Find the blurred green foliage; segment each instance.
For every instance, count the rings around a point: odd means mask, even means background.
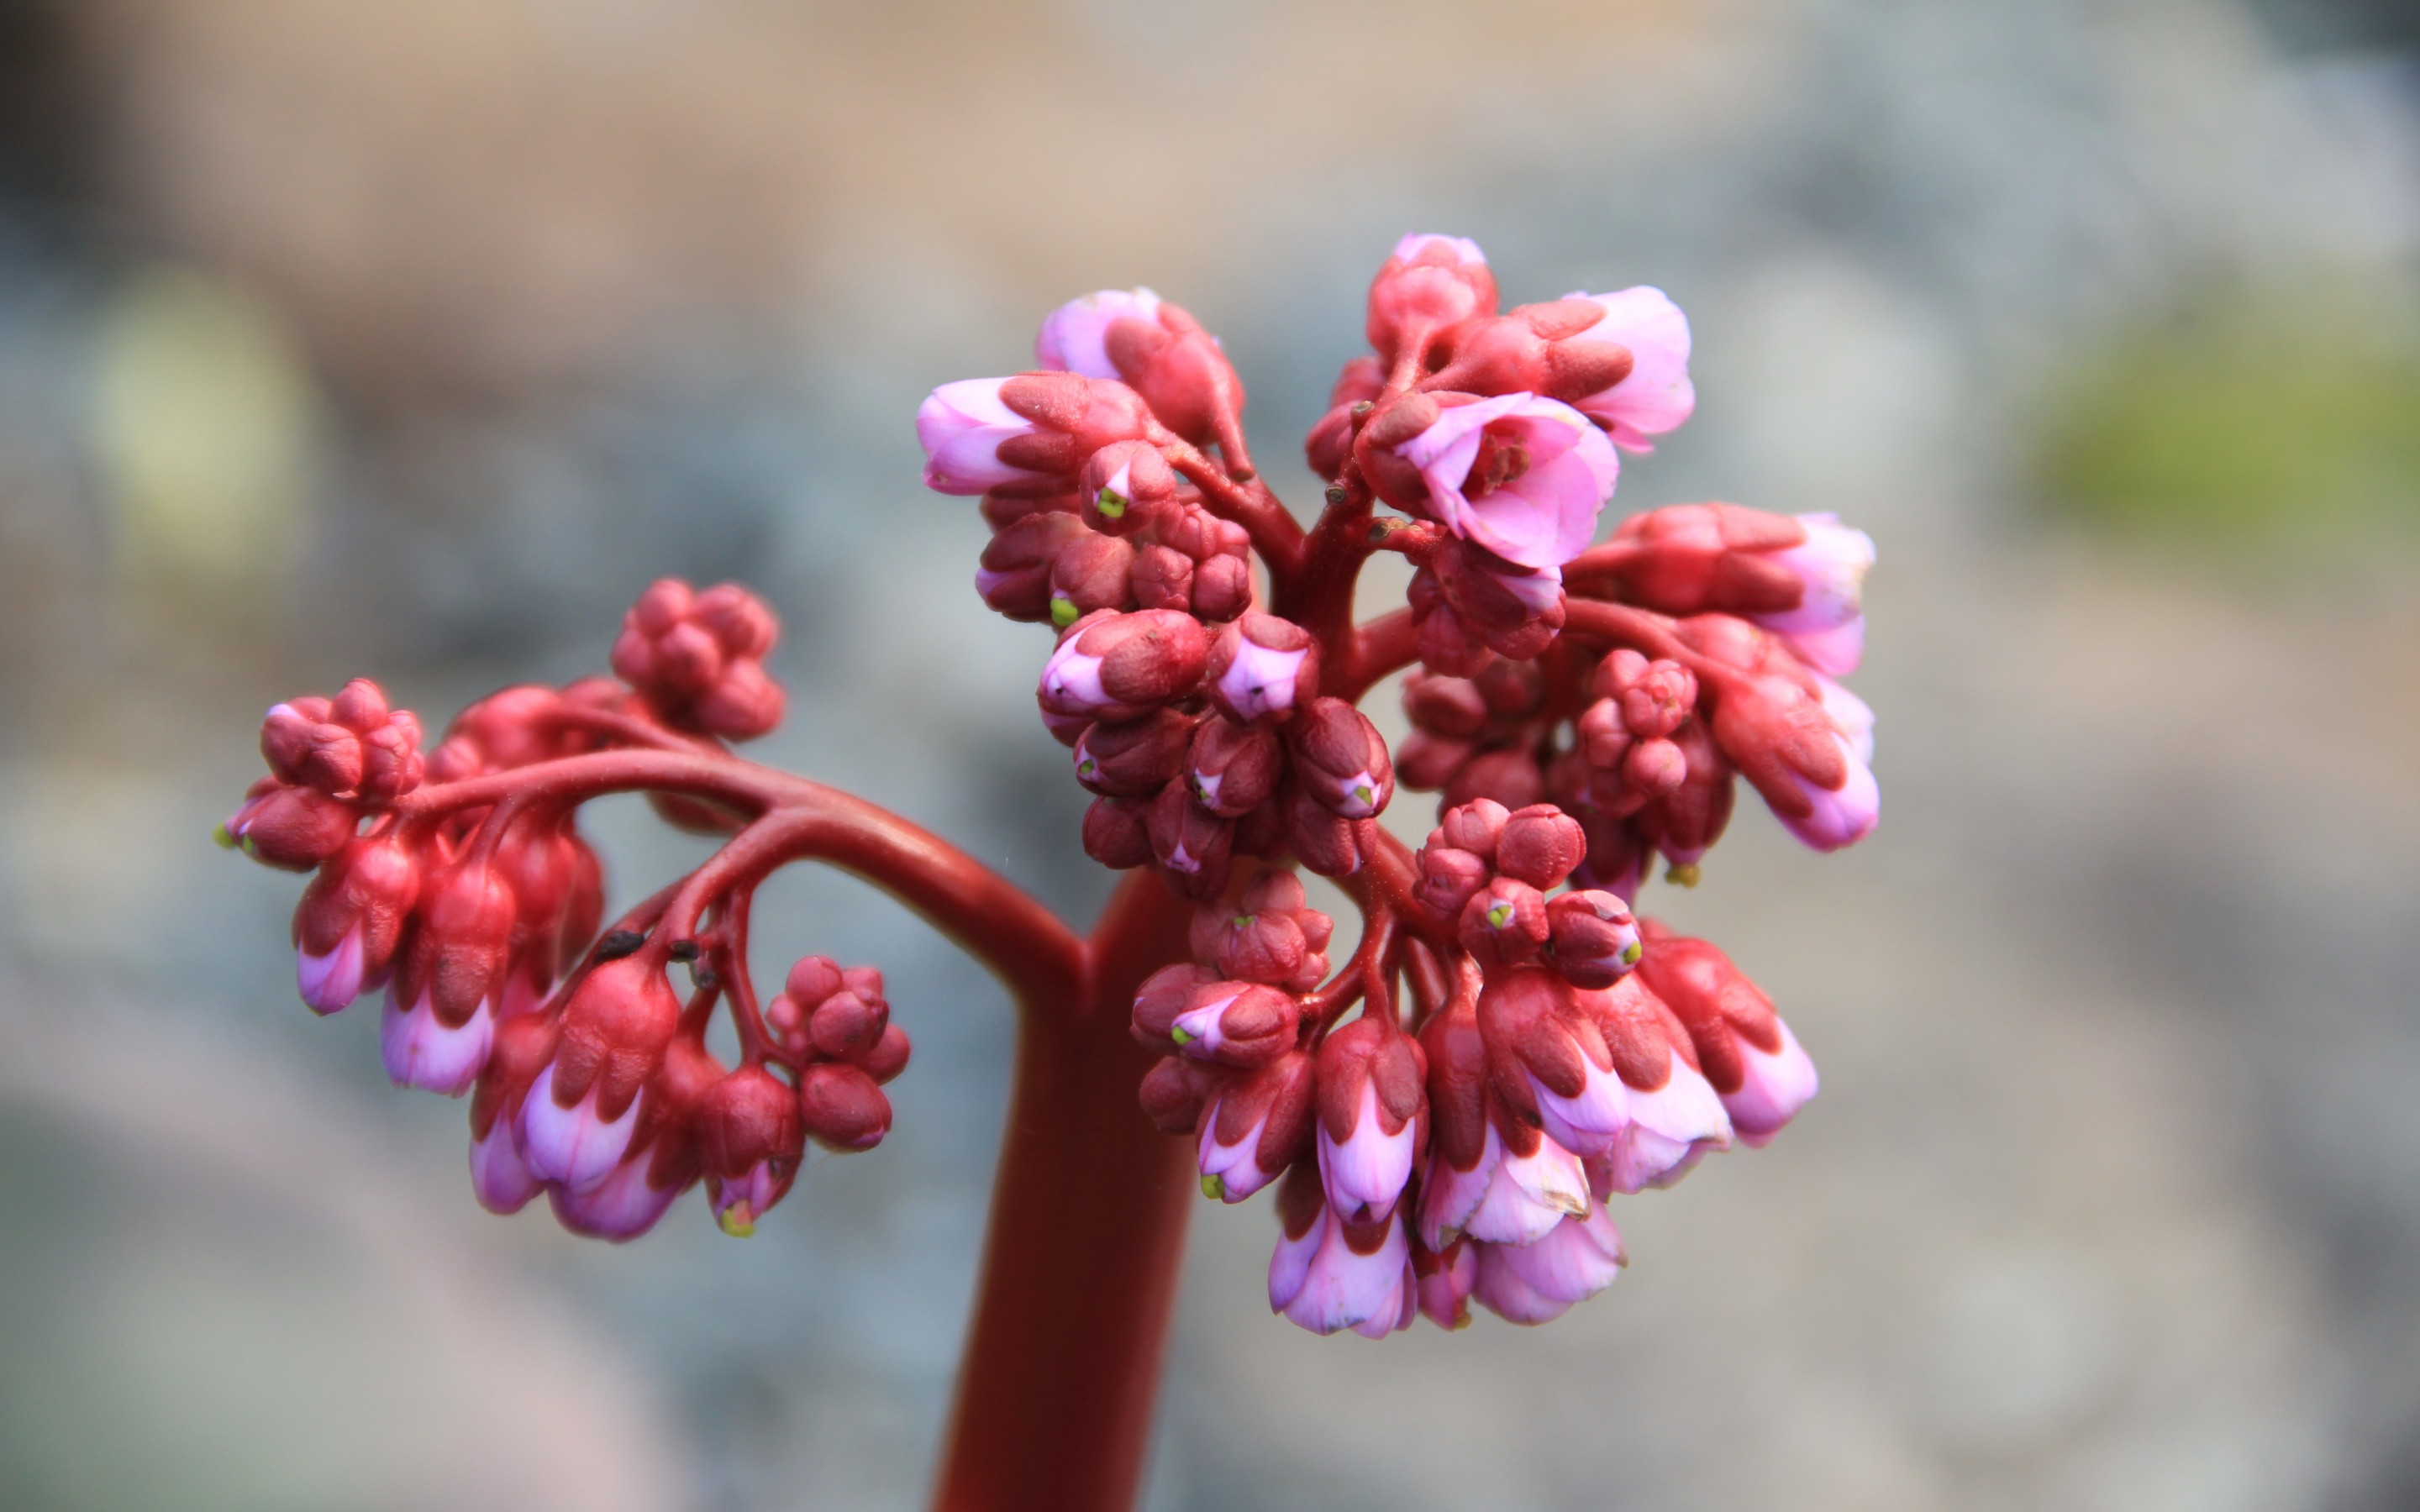
[[[2059,378],[2044,411],[2034,461],[2040,496],[2068,517],[2123,534],[2216,549],[2357,544],[2420,534],[2420,348],[2403,300],[2323,298],[2303,293],[2207,297],[2161,323],[2118,332]]]

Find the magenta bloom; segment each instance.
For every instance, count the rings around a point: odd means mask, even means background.
[[[1537,1242],[1525,1245],[1480,1244],[1472,1297],[1511,1322],[1528,1324],[1547,1322],[1611,1284],[1627,1260],[1619,1234],[1602,1207],[1586,1216],[1568,1218]]]
[[[1001,398],[1001,378],[948,382],[933,391],[919,408],[916,419],[918,440],[929,457],[923,477],[927,487],[943,494],[978,495],[1003,485],[1034,481],[1043,474],[1000,461],[997,450],[1002,441],[1036,433],[1032,423],[1010,409]]]
[[[1429,511],[1454,533],[1517,565],[1539,569],[1559,567],[1588,547],[1600,512],[1615,489],[1619,460],[1606,438],[1573,408],[1534,394],[1515,393],[1443,408],[1436,421],[1394,450],[1426,480]]]
[[[1105,350],[1108,329],[1118,319],[1132,318],[1157,325],[1160,298],[1151,289],[1140,287],[1130,290],[1103,290],[1080,297],[1056,309],[1044,320],[1037,336],[1035,350],[1039,365],[1045,369],[1067,371],[1096,378],[1118,379],[1123,377]]]
[[[606,1179],[629,1147],[638,1120],[638,1101],[634,1098],[616,1119],[603,1119],[597,1107],[604,1089],[604,1077],[595,1078],[585,1094],[568,1109],[558,1104],[552,1093],[556,1066],[551,1062],[539,1073],[525,1097],[520,1117],[524,1158],[534,1176],[576,1190],[590,1188]]]
[[[328,951],[315,954],[305,947],[297,948],[297,975],[299,995],[314,1011],[325,1016],[344,1010],[358,996],[365,987],[365,948],[362,926],[356,924]]]
[[[555,1188],[550,1196],[557,1220],[573,1232],[624,1243],[650,1230],[685,1189],[679,1184],[659,1188],[648,1180],[655,1162],[656,1147],[652,1145],[621,1159],[600,1181],[584,1189]]]
[[[1685,315],[1657,287],[1640,285],[1606,295],[1575,293],[1566,298],[1590,301],[1606,312],[1603,318],[1577,339],[1618,343],[1631,351],[1634,363],[1625,378],[1602,392],[1575,400],[1575,407],[1604,426],[1618,445],[1641,455],[1653,450],[1648,438],[1671,431],[1686,421],[1694,410],[1695,393],[1687,369],[1692,342]]]
[[[1838,676],[1854,671],[1861,660],[1864,638],[1861,597],[1863,579],[1877,558],[1874,544],[1867,532],[1841,525],[1836,514],[1823,513],[1796,517],[1808,532],[1804,544],[1774,553],[1772,558],[1799,579],[1803,591],[1799,605],[1791,610],[1752,615],[1755,622],[1781,636],[1807,663],[1820,672]]]

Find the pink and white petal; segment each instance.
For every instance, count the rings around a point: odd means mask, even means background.
[[[533,1173],[542,1180],[582,1191],[604,1180],[627,1151],[637,1124],[638,1102],[635,1098],[617,1119],[606,1121],[597,1111],[601,1087],[596,1085],[570,1109],[558,1106],[551,1093],[555,1067],[551,1061],[538,1074],[524,1100],[520,1119],[523,1154]]]
[[[1818,675],[1822,709],[1836,727],[1848,740],[1851,749],[1861,763],[1870,766],[1875,749],[1874,733],[1876,719],[1873,710],[1862,699],[1829,676]]]
[[[1575,294],[1568,297],[1592,300],[1606,312],[1604,318],[1581,335],[1586,339],[1617,342],[1632,351],[1633,368],[1618,385],[1579,401],[1575,407],[1606,425],[1616,444],[1641,454],[1653,450],[1648,437],[1668,433],[1685,422],[1694,411],[1694,387],[1687,372],[1692,342],[1685,315],[1658,288],[1645,285],[1604,295]]]
[[[1329,1227],[1329,1215],[1323,1211],[1318,1219],[1300,1237],[1290,1237],[1281,1230],[1272,1256],[1268,1275],[1268,1293],[1272,1312],[1285,1313],[1302,1293]]]
[[[1214,1194],[1228,1204],[1241,1203],[1275,1180],[1282,1172],[1264,1169],[1257,1159],[1260,1142],[1267,1121],[1267,1113],[1253,1123],[1236,1144],[1221,1145],[1216,1138],[1218,1105],[1214,1103],[1205,1112],[1198,1147],[1198,1164],[1207,1191],[1216,1182]]]
[[[1783,824],[1801,842],[1819,852],[1836,851],[1860,841],[1875,827],[1879,817],[1879,786],[1871,770],[1858,756],[1856,747],[1848,735],[1835,733],[1847,768],[1847,778],[1838,789],[1823,789],[1802,777],[1792,776],[1812,807],[1807,815],[1780,816]]]
[[[1675,1180],[1708,1149],[1727,1148],[1734,1133],[1721,1099],[1703,1076],[1673,1053],[1666,1084],[1652,1091],[1631,1090],[1633,1121],[1608,1152],[1604,1170],[1612,1190],[1628,1195]]]
[[[1612,1284],[1627,1261],[1621,1238],[1606,1210],[1600,1207],[1586,1218],[1571,1218],[1531,1245],[1500,1247],[1496,1260],[1539,1296],[1568,1305],[1587,1299]]]
[[[1473,1239],[1494,1243],[1525,1243],[1536,1241],[1567,1216],[1586,1214],[1590,1206],[1587,1177],[1580,1158],[1550,1138],[1542,1138],[1539,1149],[1526,1157],[1507,1151],[1498,1164],[1485,1196],[1464,1230]]]
[[[1416,1125],[1409,1119],[1393,1135],[1383,1132],[1375,1085],[1365,1082],[1356,1121],[1345,1141],[1334,1141],[1322,1125],[1316,1146],[1323,1186],[1331,1205],[1349,1215],[1366,1211],[1373,1217],[1389,1212],[1408,1181],[1414,1163]]]
[[[1503,1257],[1515,1247],[1493,1243],[1475,1244],[1475,1268],[1471,1298],[1512,1323],[1536,1325],[1550,1321],[1567,1312],[1572,1304],[1544,1296],[1505,1263]]]
[[[493,1019],[487,1002],[482,1001],[460,1026],[447,1027],[438,1018],[427,994],[409,1011],[400,1007],[392,989],[383,1000],[380,1026],[382,1059],[392,1083],[399,1088],[418,1088],[456,1098],[471,1088],[484,1068],[493,1044]]]
[[[1433,1252],[1442,1253],[1466,1227],[1483,1201],[1504,1156],[1503,1145],[1492,1123],[1486,1126],[1482,1149],[1477,1165],[1469,1171],[1455,1170],[1440,1154],[1432,1154],[1420,1196],[1419,1227],[1423,1243]]]
[[[1747,1071],[1741,1088],[1722,1098],[1740,1141],[1754,1149],[1764,1147],[1820,1089],[1816,1067],[1785,1022],[1778,1024],[1782,1042],[1778,1051],[1767,1052],[1743,1041],[1738,1042]]]
[[[517,1117],[499,1116],[485,1137],[473,1141],[469,1154],[475,1197],[486,1211],[504,1216],[518,1211],[545,1188],[543,1183],[528,1167],[520,1146]]]
[[[1633,1117],[1629,1103],[1636,1095],[1610,1068],[1599,1068],[1583,1054],[1584,1086],[1576,1096],[1566,1098],[1557,1095],[1533,1077],[1529,1079],[1548,1139],[1583,1158],[1605,1154],[1613,1148]]]
[[[321,954],[297,949],[297,979],[300,996],[314,1011],[323,1016],[338,1012],[358,997],[365,985],[365,945],[361,926],[356,925],[328,952]]]
[[[1161,300],[1146,286],[1128,290],[1100,290],[1067,302],[1046,317],[1037,335],[1035,350],[1039,365],[1045,369],[1075,372],[1094,378],[1118,379],[1121,376],[1104,349],[1107,331],[1117,319],[1129,318],[1156,321]]]
[[[1370,1255],[1355,1254],[1346,1240],[1342,1227],[1332,1210],[1324,1215],[1321,1242],[1312,1256],[1299,1289],[1282,1310],[1289,1319],[1312,1332],[1327,1335],[1382,1317],[1391,1327],[1400,1314],[1404,1278],[1408,1271],[1409,1246],[1400,1217],[1388,1224],[1386,1240]]]

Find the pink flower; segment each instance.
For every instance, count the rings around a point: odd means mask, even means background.
[[[1822,853],[1850,846],[1874,829],[1879,818],[1879,789],[1872,771],[1859,753],[1859,743],[1846,733],[1835,734],[1847,777],[1838,788],[1823,789],[1803,774],[1792,771],[1789,778],[1798,786],[1808,807],[1807,813],[1795,816],[1776,811],[1784,825],[1803,843]],[[1867,733],[1867,748],[1870,749],[1870,733]]]
[[[1212,1100],[1202,1118],[1198,1155],[1203,1193],[1231,1204],[1245,1200],[1282,1174],[1302,1153],[1309,1141],[1313,1112],[1313,1067],[1309,1055],[1296,1050],[1249,1074],[1228,1083]]]
[[[1745,1071],[1740,1086],[1722,1100],[1741,1141],[1752,1148],[1762,1148],[1820,1088],[1816,1068],[1784,1021],[1774,1020],[1781,1042],[1778,1050],[1768,1051],[1743,1040],[1739,1047]]]
[[[1816,677],[1823,711],[1849,742],[1851,748],[1860,762],[1870,765],[1875,751],[1874,730],[1876,719],[1872,709],[1850,690],[1831,678],[1819,673]]]
[[[1315,640],[1300,625],[1275,616],[1249,610],[1220,632],[1206,664],[1207,693],[1239,725],[1284,719],[1316,696],[1319,662]]]
[[[585,1189],[556,1187],[551,1194],[551,1203],[558,1221],[573,1232],[619,1243],[641,1236],[656,1225],[686,1188],[684,1180],[661,1186],[656,1184],[659,1148],[653,1144],[624,1156],[600,1181]]]
[[[306,947],[297,948],[297,978],[300,995],[314,1011],[325,1015],[339,1011],[358,997],[365,985],[365,950],[362,926],[356,924],[346,932],[333,949],[316,954]]]
[[[1674,430],[1694,412],[1695,392],[1686,369],[1692,342],[1685,316],[1659,288],[1642,285],[1605,295],[1575,293],[1566,298],[1590,301],[1605,311],[1604,317],[1577,339],[1616,342],[1631,351],[1634,364],[1623,378],[1602,392],[1575,401],[1575,407],[1601,424],[1622,448],[1643,454],[1653,450],[1647,438]]]
[[[1627,1261],[1620,1236],[1603,1208],[1585,1216],[1569,1218],[1536,1242],[1524,1245],[1484,1244],[1478,1246],[1473,1297],[1509,1321],[1529,1324],[1547,1322],[1611,1284]]]
[[[1837,515],[1826,513],[1797,516],[1807,533],[1804,543],[1772,554],[1775,561],[1792,573],[1801,584],[1800,603],[1792,609],[1751,615],[1755,622],[1780,635],[1805,661],[1818,671],[1837,676],[1854,671],[1861,660],[1864,639],[1861,595],[1863,579],[1877,559],[1873,542],[1866,532],[1839,524]]]
[[[1615,490],[1619,459],[1606,438],[1571,407],[1531,394],[1517,393],[1442,407],[1435,421],[1393,450],[1419,471],[1427,486],[1428,510],[1452,532],[1514,564],[1533,568],[1558,567],[1588,548],[1601,509]]]
[[[594,1080],[583,1096],[568,1108],[559,1103],[553,1095],[557,1065],[551,1062],[537,1075],[523,1103],[520,1117],[522,1151],[530,1172],[540,1180],[582,1191],[605,1180],[628,1149],[638,1122],[638,1104],[635,1099],[624,1106],[617,1117],[606,1118],[597,1107],[605,1088],[603,1078]]]
[[[1000,395],[1005,378],[959,380],[938,387],[919,408],[916,420],[919,441],[929,457],[923,481],[934,491],[955,495],[977,495],[1005,485],[1039,481],[1045,474],[1001,462],[997,453],[1001,442],[1037,433],[1034,423],[1010,409]]]
[[[1309,1331],[1326,1335],[1349,1328],[1369,1337],[1380,1337],[1408,1324],[1417,1296],[1407,1239],[1400,1214],[1367,1225],[1346,1225],[1318,1196],[1318,1187],[1308,1184],[1307,1199],[1292,1182],[1280,1197],[1281,1234],[1271,1258],[1268,1289],[1272,1309]]]
[[[1058,308],[1043,321],[1034,346],[1039,365],[1045,369],[1069,371],[1095,378],[1115,379],[1123,377],[1104,347],[1109,329],[1116,320],[1131,318],[1156,324],[1161,300],[1153,290],[1141,287],[1129,290],[1103,290],[1078,298]]]
[[[1171,1035],[1182,1051],[1192,1057],[1248,1069],[1270,1062],[1293,1048],[1299,1020],[1298,1005],[1292,995],[1264,985],[1223,980],[1197,986],[1171,1025]]]
[[[1462,1236],[1497,1243],[1528,1243],[1548,1232],[1566,1216],[1587,1213],[1590,1208],[1590,1187],[1581,1159],[1552,1139],[1532,1134],[1538,1144],[1525,1155],[1509,1150],[1492,1122],[1487,1126],[1481,1159],[1471,1170],[1458,1170],[1443,1160],[1432,1159],[1426,1175],[1419,1215],[1422,1242],[1439,1252]]]
[[[492,1044],[494,1019],[489,1001],[481,1000],[463,1023],[450,1026],[442,1022],[427,988],[408,1008],[399,1001],[397,990],[391,986],[385,996],[380,1024],[381,1052],[392,1083],[400,1088],[419,1088],[457,1098],[470,1089],[486,1063]]]
[[[1412,1173],[1423,1129],[1425,1063],[1419,1044],[1382,1019],[1365,1015],[1326,1037],[1317,1056],[1317,1153],[1320,1177],[1330,1204],[1354,1222],[1374,1221],[1391,1213]]]
[[[1477,1244],[1458,1241],[1440,1254],[1420,1247],[1412,1253],[1419,1310],[1440,1327],[1452,1331],[1467,1326],[1469,1319],[1467,1304],[1476,1280]]]
[[[1651,1089],[1628,1088],[1629,1122],[1601,1160],[1589,1163],[1592,1187],[1626,1194],[1669,1185],[1687,1173],[1705,1153],[1729,1147],[1733,1132],[1722,1101],[1703,1076],[1674,1051],[1668,1053],[1668,1074],[1662,1085]]]
[[[1429,348],[1450,340],[1468,321],[1495,314],[1497,293],[1494,277],[1479,246],[1467,239],[1416,233],[1404,236],[1374,277],[1368,297],[1366,335],[1384,362],[1392,363],[1406,338],[1418,339],[1424,356]]]
[[[1584,1158],[1608,1154],[1629,1122],[1629,1096],[1599,1028],[1583,1011],[1572,989],[1559,977],[1532,966],[1501,973],[1481,991],[1478,1018],[1498,1096],[1515,1104],[1528,1101],[1548,1140]]]

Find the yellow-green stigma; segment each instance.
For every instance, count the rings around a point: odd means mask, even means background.
[[[1063,595],[1053,595],[1050,606],[1050,617],[1054,626],[1063,629],[1072,625],[1081,614],[1071,599]]]

